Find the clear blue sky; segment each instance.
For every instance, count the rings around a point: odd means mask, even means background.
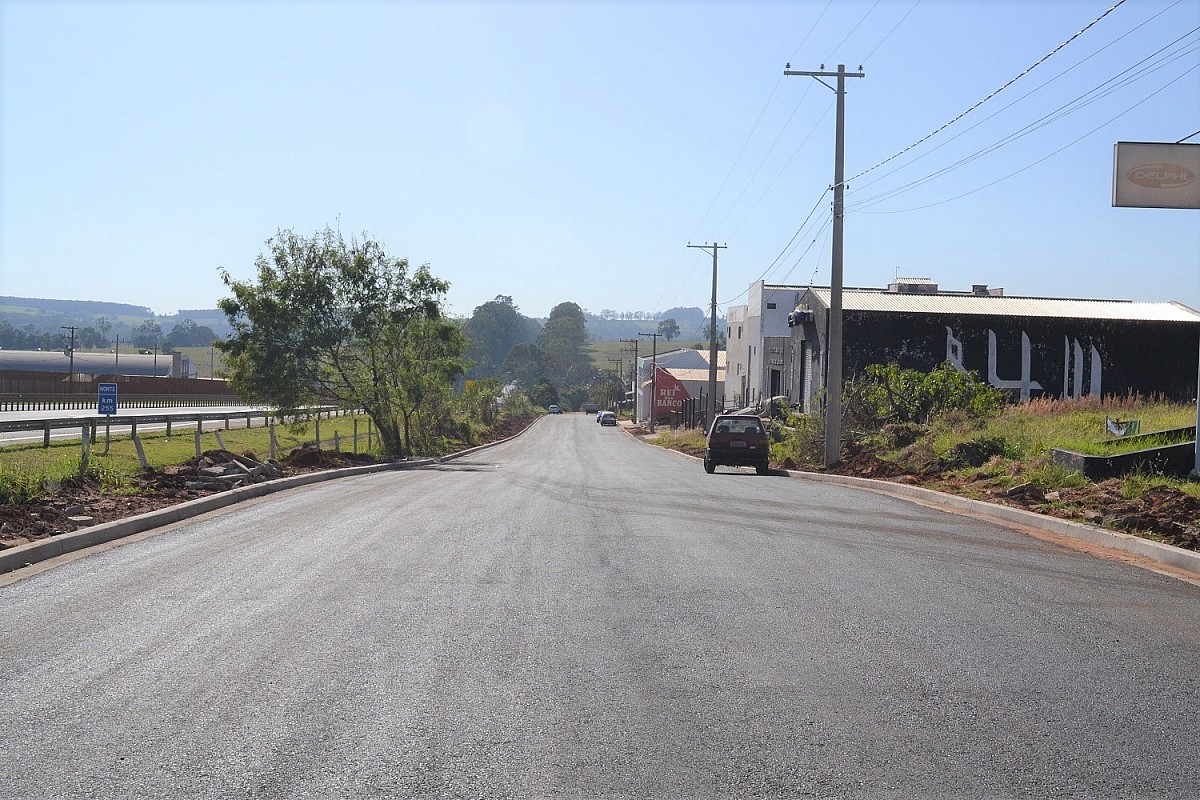
[[[568,299],[594,312],[708,305],[711,258],[687,243],[722,242],[719,301],[736,303],[751,281],[829,284],[834,93],[811,78],[782,76],[785,62],[800,70],[862,65],[867,77],[847,81],[845,279],[847,286],[884,286],[899,273],[963,291],[980,282],[1020,295],[1180,301],[1200,309],[1200,211],[1111,208],[1113,144],[1117,141],[1178,141],[1200,129],[1200,4],[1194,0],[1128,0],[1032,71],[937,135],[877,168],[1018,76],[1109,9],[1117,0],[780,2],[458,3],[25,2],[2,0],[2,295],[134,302],[160,313],[213,306],[225,292],[217,268],[251,279],[253,259],[276,229],[366,231],[400,255],[450,281],[451,312],[463,315],[498,294],[510,294],[525,313],[539,317]]]

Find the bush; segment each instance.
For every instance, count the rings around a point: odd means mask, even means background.
[[[897,449],[906,447],[914,443],[928,432],[926,426],[910,423],[891,423],[883,426],[877,438],[880,444],[889,449]]]
[[[780,424],[772,426],[772,440],[770,445],[771,459],[783,463],[790,459],[794,463],[822,464],[824,457],[824,416],[820,414],[797,414],[789,413]]]
[[[902,369],[896,364],[868,366],[861,377],[846,384],[843,391],[845,415],[852,424],[876,430],[889,423],[929,425],[937,416],[957,411],[969,418],[982,418],[996,413],[1003,405],[1004,393],[980,380],[974,373],[963,373],[947,362],[928,373]]]

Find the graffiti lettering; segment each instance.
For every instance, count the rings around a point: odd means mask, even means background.
[[[1001,379],[997,373],[997,338],[995,332],[989,328],[988,333],[989,348],[988,355],[988,379],[990,384],[998,388],[1019,390],[1022,402],[1029,401],[1032,390],[1043,390],[1042,384],[1031,380],[1031,345],[1027,334],[1022,330],[1021,337],[1021,373],[1019,379]]]

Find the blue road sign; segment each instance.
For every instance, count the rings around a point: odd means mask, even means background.
[[[105,415],[115,415],[117,412],[117,391],[118,385],[115,383],[100,383],[97,390],[98,408],[98,414]]]

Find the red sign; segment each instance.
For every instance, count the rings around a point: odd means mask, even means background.
[[[690,399],[690,395],[682,383],[662,367],[657,367],[656,371],[654,413],[656,417],[667,414],[676,413],[682,413],[683,401]]]

